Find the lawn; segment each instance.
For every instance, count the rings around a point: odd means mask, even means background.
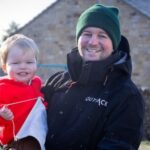
[[[140,146],[139,150],[150,150],[150,142],[147,141],[143,141]]]

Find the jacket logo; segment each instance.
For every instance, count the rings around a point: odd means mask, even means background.
[[[86,96],[85,101],[89,102],[93,102],[98,104],[98,106],[102,106],[107,107],[108,103],[109,102],[105,100],[100,98],[87,97]]]

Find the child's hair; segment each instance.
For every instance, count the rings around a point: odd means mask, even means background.
[[[22,34],[16,34],[14,35],[13,35],[7,38],[2,44],[0,50],[0,61],[1,65],[5,65],[7,61],[8,54],[11,49],[12,48],[16,46],[22,49],[23,51],[32,50],[36,53],[35,54],[36,59],[37,59],[39,51],[38,47],[34,41],[30,38]]]

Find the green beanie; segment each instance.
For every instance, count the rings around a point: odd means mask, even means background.
[[[114,50],[116,50],[119,44],[121,37],[120,28],[119,17],[118,19],[119,10],[117,8],[113,7],[108,7],[103,5],[97,4],[94,5],[83,12],[79,18],[77,23],[76,30],[76,38],[78,42],[79,37],[84,29],[88,27],[98,27],[104,30],[108,34],[112,41]]]

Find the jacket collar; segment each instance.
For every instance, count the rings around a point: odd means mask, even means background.
[[[84,62],[80,56],[76,47],[74,50],[67,55],[67,60],[68,70],[72,80],[79,83],[84,85],[89,84],[97,84],[101,82],[104,82],[107,74],[108,74],[112,67],[114,63],[118,60],[119,60],[119,53],[115,53],[108,58],[104,60],[100,61],[94,61]]]

